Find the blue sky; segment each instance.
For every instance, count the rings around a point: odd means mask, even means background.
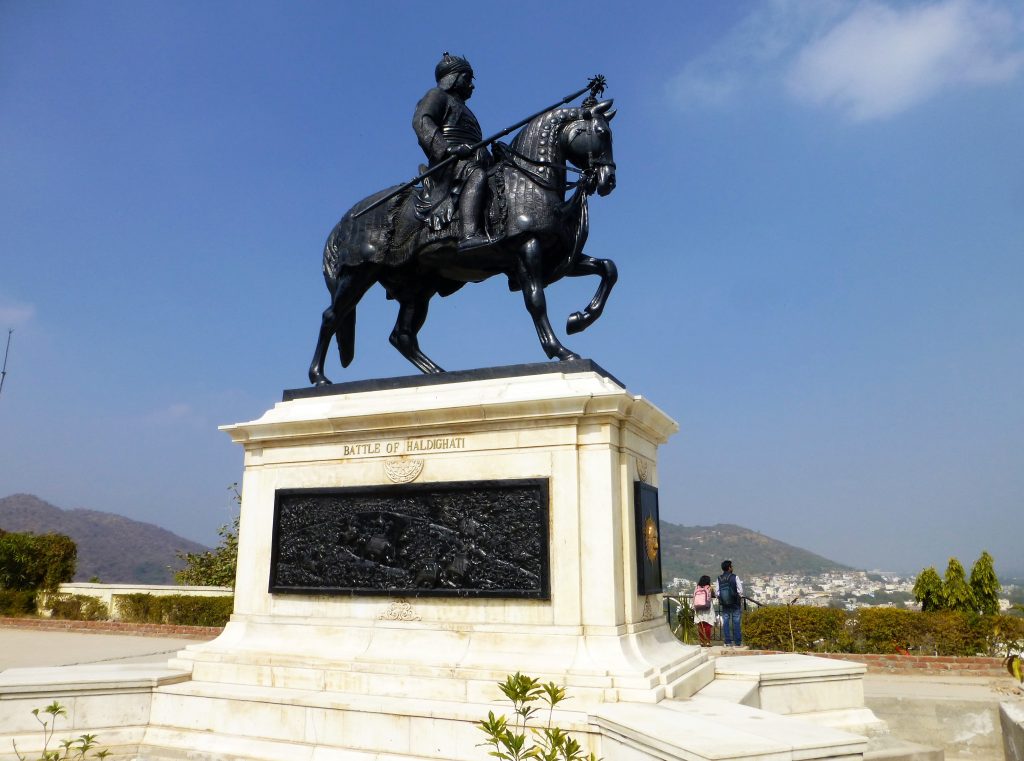
[[[326,294],[319,271],[323,240],[344,210],[372,191],[411,177],[422,157],[409,124],[442,50],[465,54],[475,66],[478,86],[472,104],[487,134],[606,74],[619,113],[614,125],[619,188],[591,203],[590,255],[615,259],[621,277],[602,320],[566,344],[601,364],[680,422],[681,431],[660,453],[662,517],[689,525],[734,522],[854,565],[910,570],[991,551],[1001,572],[1024,573],[1019,533],[1024,487],[1024,318],[1024,10],[1017,2],[874,2],[766,2],[627,4],[526,2],[519,5],[217,2],[0,2],[0,326],[14,330],[7,380],[0,396],[0,495],[29,491],[58,505],[120,512],[210,544],[233,513],[226,485],[240,478],[241,453],[216,426],[256,418],[288,388],[302,387]],[[522,301],[496,279],[434,302],[420,344],[440,365],[453,370],[543,360]],[[328,374],[337,381],[415,373],[387,342],[396,311],[376,288],[360,304],[356,362],[343,372],[332,350]],[[588,301],[596,283],[581,279],[555,284],[547,293],[555,327]]]

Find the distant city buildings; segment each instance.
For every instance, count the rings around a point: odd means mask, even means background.
[[[893,607],[915,610],[919,609],[912,592],[916,576],[878,571],[845,571],[816,574],[791,574],[743,575],[745,596],[761,604],[772,605],[790,604],[823,607],[835,607],[850,610],[865,607]],[[694,588],[694,581],[675,577],[666,587],[666,592],[673,595],[691,595]],[[1001,598],[1000,608],[1003,612],[1011,606],[1010,598]],[[1004,588],[1004,593],[1015,591],[1013,586]]]

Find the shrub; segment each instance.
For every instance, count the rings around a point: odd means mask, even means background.
[[[118,618],[127,622],[140,623],[162,623],[161,610],[158,601],[158,597],[145,593],[132,593],[123,595],[116,595],[113,600],[113,605],[117,611]]]
[[[160,598],[164,623],[179,625],[208,626],[214,627],[223,626],[227,623],[233,610],[234,600],[232,596],[202,597],[183,595],[171,595]]]
[[[226,624],[233,610],[233,596],[201,597],[178,595],[156,596],[143,593],[116,596],[116,605],[120,618],[125,621],[139,623],[159,623],[177,625],[204,626],[222,626]]]
[[[36,596],[34,591],[28,590],[6,590],[0,589],[0,615],[18,617],[31,616],[37,614]]]
[[[1003,656],[1009,653],[1024,651],[1024,619],[1016,616],[999,615],[992,617],[992,627],[986,643],[988,654],[994,656]]]
[[[766,606],[746,614],[742,625],[744,638],[748,645],[760,649],[830,652],[842,652],[849,649],[851,641],[846,625],[846,616],[843,610],[805,606]]]
[[[51,611],[51,615],[55,618],[70,620],[97,621],[109,619],[109,610],[106,604],[97,598],[87,595],[59,594],[49,596],[46,601],[46,605]]]
[[[868,653],[889,654],[899,652],[912,652],[925,655],[966,656],[985,655],[1001,657],[1024,648],[1024,619],[1009,615],[982,616],[972,612],[939,611],[924,612],[878,607],[862,608],[852,615],[839,610],[797,606],[769,606],[747,614],[743,624],[745,640],[751,647],[778,650],[790,650],[794,644],[797,651]]]
[[[963,656],[976,655],[985,649],[984,634],[977,626],[984,620],[973,614],[946,610],[921,614],[921,631],[915,651],[930,655]]]
[[[0,588],[11,590],[56,590],[60,583],[72,581],[77,563],[77,546],[68,536],[52,533],[40,535],[10,532],[0,535]]]
[[[920,612],[892,608],[871,607],[858,610],[852,620],[852,648],[854,652],[884,654],[908,651],[918,643],[923,629]]]

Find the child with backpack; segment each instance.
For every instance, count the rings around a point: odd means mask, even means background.
[[[715,615],[712,604],[712,600],[715,596],[709,575],[702,575],[698,581],[697,586],[693,594],[692,603],[700,647],[710,647],[713,628],[715,621]]]

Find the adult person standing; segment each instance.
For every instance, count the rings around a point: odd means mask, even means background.
[[[725,560],[720,564],[723,572],[715,581],[715,594],[719,598],[722,620],[722,634],[725,647],[742,647],[741,615],[743,590],[742,582],[733,570],[732,560]]]

